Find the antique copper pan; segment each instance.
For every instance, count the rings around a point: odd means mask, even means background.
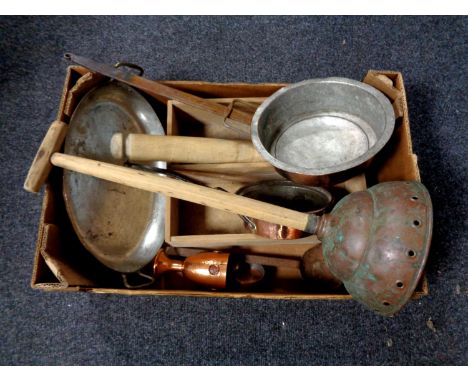
[[[325,188],[300,185],[288,180],[269,180],[245,186],[235,192],[236,194],[295,210],[317,215],[321,214],[332,202],[333,197]],[[261,236],[273,239],[291,240],[300,238],[307,234],[299,229],[272,223],[258,219],[252,219],[247,216],[241,215],[245,225],[251,232]]]

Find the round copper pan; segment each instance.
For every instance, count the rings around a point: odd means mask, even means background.
[[[270,180],[246,186],[238,190],[236,193],[243,196],[302,212],[312,213],[318,215],[324,211],[329,206],[332,201],[332,195],[326,190],[322,188],[302,185],[286,180]],[[297,239],[305,235],[304,231],[244,216],[241,216],[247,228],[252,232],[267,238],[284,240]]]

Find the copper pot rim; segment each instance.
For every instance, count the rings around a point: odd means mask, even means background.
[[[294,182],[290,180],[284,179],[278,179],[276,180],[268,180],[255,183],[244,186],[236,191],[236,194],[247,197],[248,193],[261,187],[270,187],[266,190],[271,191],[272,187],[291,187],[312,193],[314,193],[323,199],[322,205],[320,207],[313,210],[305,211],[300,211],[303,212],[313,214],[313,213],[317,214],[324,211],[333,201],[333,197],[331,193],[323,187],[300,184]]]

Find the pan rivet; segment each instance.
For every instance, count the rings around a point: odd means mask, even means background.
[[[408,256],[410,257],[414,257],[416,254],[413,250],[409,250],[407,253]]]
[[[402,283],[404,282],[398,281],[397,280],[396,285],[398,288],[403,288],[404,284]]]
[[[220,270],[219,271],[219,266],[217,265],[210,265],[209,268],[209,273],[212,275],[216,275],[218,274]]]
[[[413,223],[413,225],[417,227],[418,226],[421,224],[419,220],[414,220]]]
[[[418,197],[416,196],[412,196],[411,198],[413,201],[418,200]]]

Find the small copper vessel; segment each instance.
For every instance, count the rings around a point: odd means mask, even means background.
[[[236,193],[243,196],[302,212],[320,215],[331,203],[333,199],[332,195],[324,188],[300,185],[288,180],[272,180],[261,182],[241,188]],[[302,237],[306,234],[301,230],[240,215],[244,222],[245,227],[255,234],[272,239],[287,240],[297,239]]]
[[[190,256],[182,260],[175,260],[168,257],[164,249],[160,249],[155,257],[153,261],[153,273],[156,278],[167,272],[182,272],[186,278],[198,284],[206,286],[215,289],[226,289],[229,254],[218,252],[204,252]]]

